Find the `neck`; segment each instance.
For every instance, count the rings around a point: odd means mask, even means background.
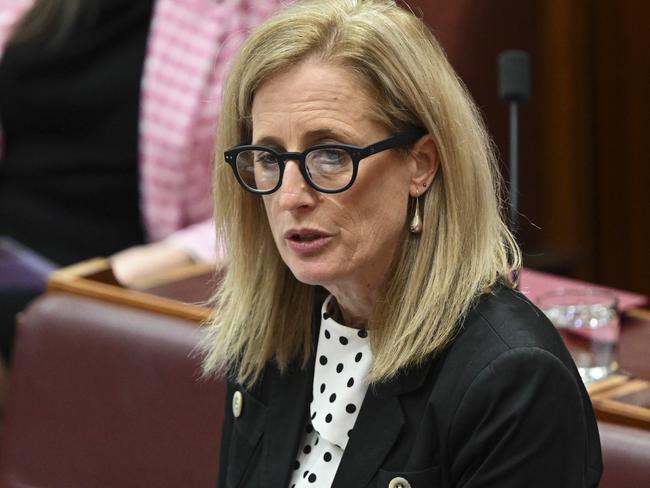
[[[377,291],[368,289],[364,293],[345,291],[341,290],[336,287],[327,290],[332,294],[336,301],[334,304],[334,309],[332,314],[335,319],[346,326],[361,329],[366,327],[373,308],[377,298]]]

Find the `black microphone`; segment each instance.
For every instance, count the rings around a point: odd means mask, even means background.
[[[530,64],[528,52],[520,50],[508,50],[500,53],[498,59],[498,87],[499,97],[509,104],[510,112],[510,164],[509,187],[510,219],[510,226],[514,235],[518,229],[518,136],[518,104],[530,98]]]

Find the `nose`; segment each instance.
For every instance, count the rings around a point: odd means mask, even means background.
[[[301,174],[299,166],[296,161],[291,160],[286,162],[281,186],[278,190],[279,204],[282,209],[291,211],[302,208],[312,207],[315,203],[316,199],[315,192],[307,183]]]

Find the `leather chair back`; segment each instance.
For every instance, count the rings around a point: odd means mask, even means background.
[[[650,487],[650,431],[632,427],[604,422],[598,422],[601,441],[604,468],[602,480],[599,488]]]
[[[220,430],[223,413],[224,386],[216,380],[199,381],[199,360],[194,349],[202,333],[195,323],[81,297],[51,294],[39,298],[25,313],[18,333],[8,398],[4,413],[0,446],[0,485],[6,488],[22,488],[26,486],[83,488],[102,487],[214,487],[216,479]],[[600,488],[650,486],[650,431],[602,422],[599,426],[605,470]]]
[[[18,330],[7,403],[5,407],[0,448],[0,485],[6,488],[32,487],[139,487],[214,487],[217,475],[224,388],[218,380],[199,381],[200,361],[193,351],[202,333],[197,324],[127,307],[64,294],[50,294],[40,298],[29,307]]]

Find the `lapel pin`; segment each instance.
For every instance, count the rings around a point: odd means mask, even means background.
[[[232,409],[234,417],[237,418],[241,416],[243,405],[243,397],[240,391],[236,391],[233,396],[232,405]]]

